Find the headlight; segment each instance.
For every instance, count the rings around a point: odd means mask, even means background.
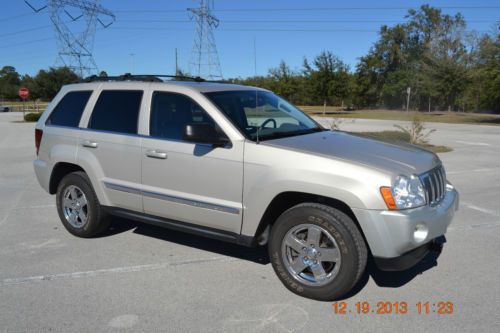
[[[409,177],[400,175],[396,178],[392,187],[390,188],[382,186],[381,191],[383,198],[389,209],[393,210],[398,209],[405,209],[419,207],[426,204],[425,193],[423,186],[419,178],[413,175]]]

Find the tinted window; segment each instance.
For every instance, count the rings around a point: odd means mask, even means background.
[[[95,106],[89,123],[88,128],[123,133],[137,134],[138,118],[143,92],[142,91],[120,90],[106,90],[101,92]]]
[[[165,138],[179,140],[183,140],[186,125],[190,123],[202,122],[216,124],[211,118],[198,104],[186,96],[174,93],[158,92],[154,92],[153,95],[150,119],[150,135],[154,137]]]
[[[49,117],[46,123],[48,125],[53,125],[73,127],[78,127],[80,120],[82,114],[88,101],[92,92],[90,91],[74,91],[66,94],[58,104],[53,111]]]

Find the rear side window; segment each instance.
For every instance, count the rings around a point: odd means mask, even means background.
[[[57,105],[51,114],[46,122],[47,125],[54,125],[72,127],[78,127],[82,114],[91,95],[92,91],[74,91],[66,94],[62,99]]]
[[[182,94],[165,92],[154,92],[152,100],[150,120],[150,136],[160,138],[179,140],[183,140],[186,125],[193,123],[201,123],[201,122],[214,124],[218,131],[222,132],[216,125],[210,116],[195,102],[188,97]]]
[[[124,90],[103,90],[96,103],[88,125],[88,129],[104,130],[114,132],[132,134],[137,134],[138,120],[143,91]]]

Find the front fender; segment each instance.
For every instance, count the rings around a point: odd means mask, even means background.
[[[378,189],[380,185],[374,186],[369,180],[377,177],[368,175],[361,178],[351,177],[358,172],[357,167],[351,167],[349,171],[345,176],[331,173],[324,170],[308,170],[289,166],[291,167],[278,169],[266,168],[260,172],[245,171],[245,182],[243,200],[244,212],[242,228],[242,235],[254,236],[266,210],[275,197],[284,192],[297,192],[326,197],[341,201],[351,208],[368,209],[387,209]]]

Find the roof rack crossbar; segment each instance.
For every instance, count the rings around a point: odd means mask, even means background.
[[[83,79],[79,82],[89,83],[87,82],[96,82],[119,81],[132,81],[155,82],[164,82],[163,78],[170,78],[176,80],[200,82],[205,82],[204,78],[198,77],[185,76],[177,75],[168,75],[158,74],[160,75],[152,74],[134,74],[127,73],[117,76],[101,76],[93,75]]]

